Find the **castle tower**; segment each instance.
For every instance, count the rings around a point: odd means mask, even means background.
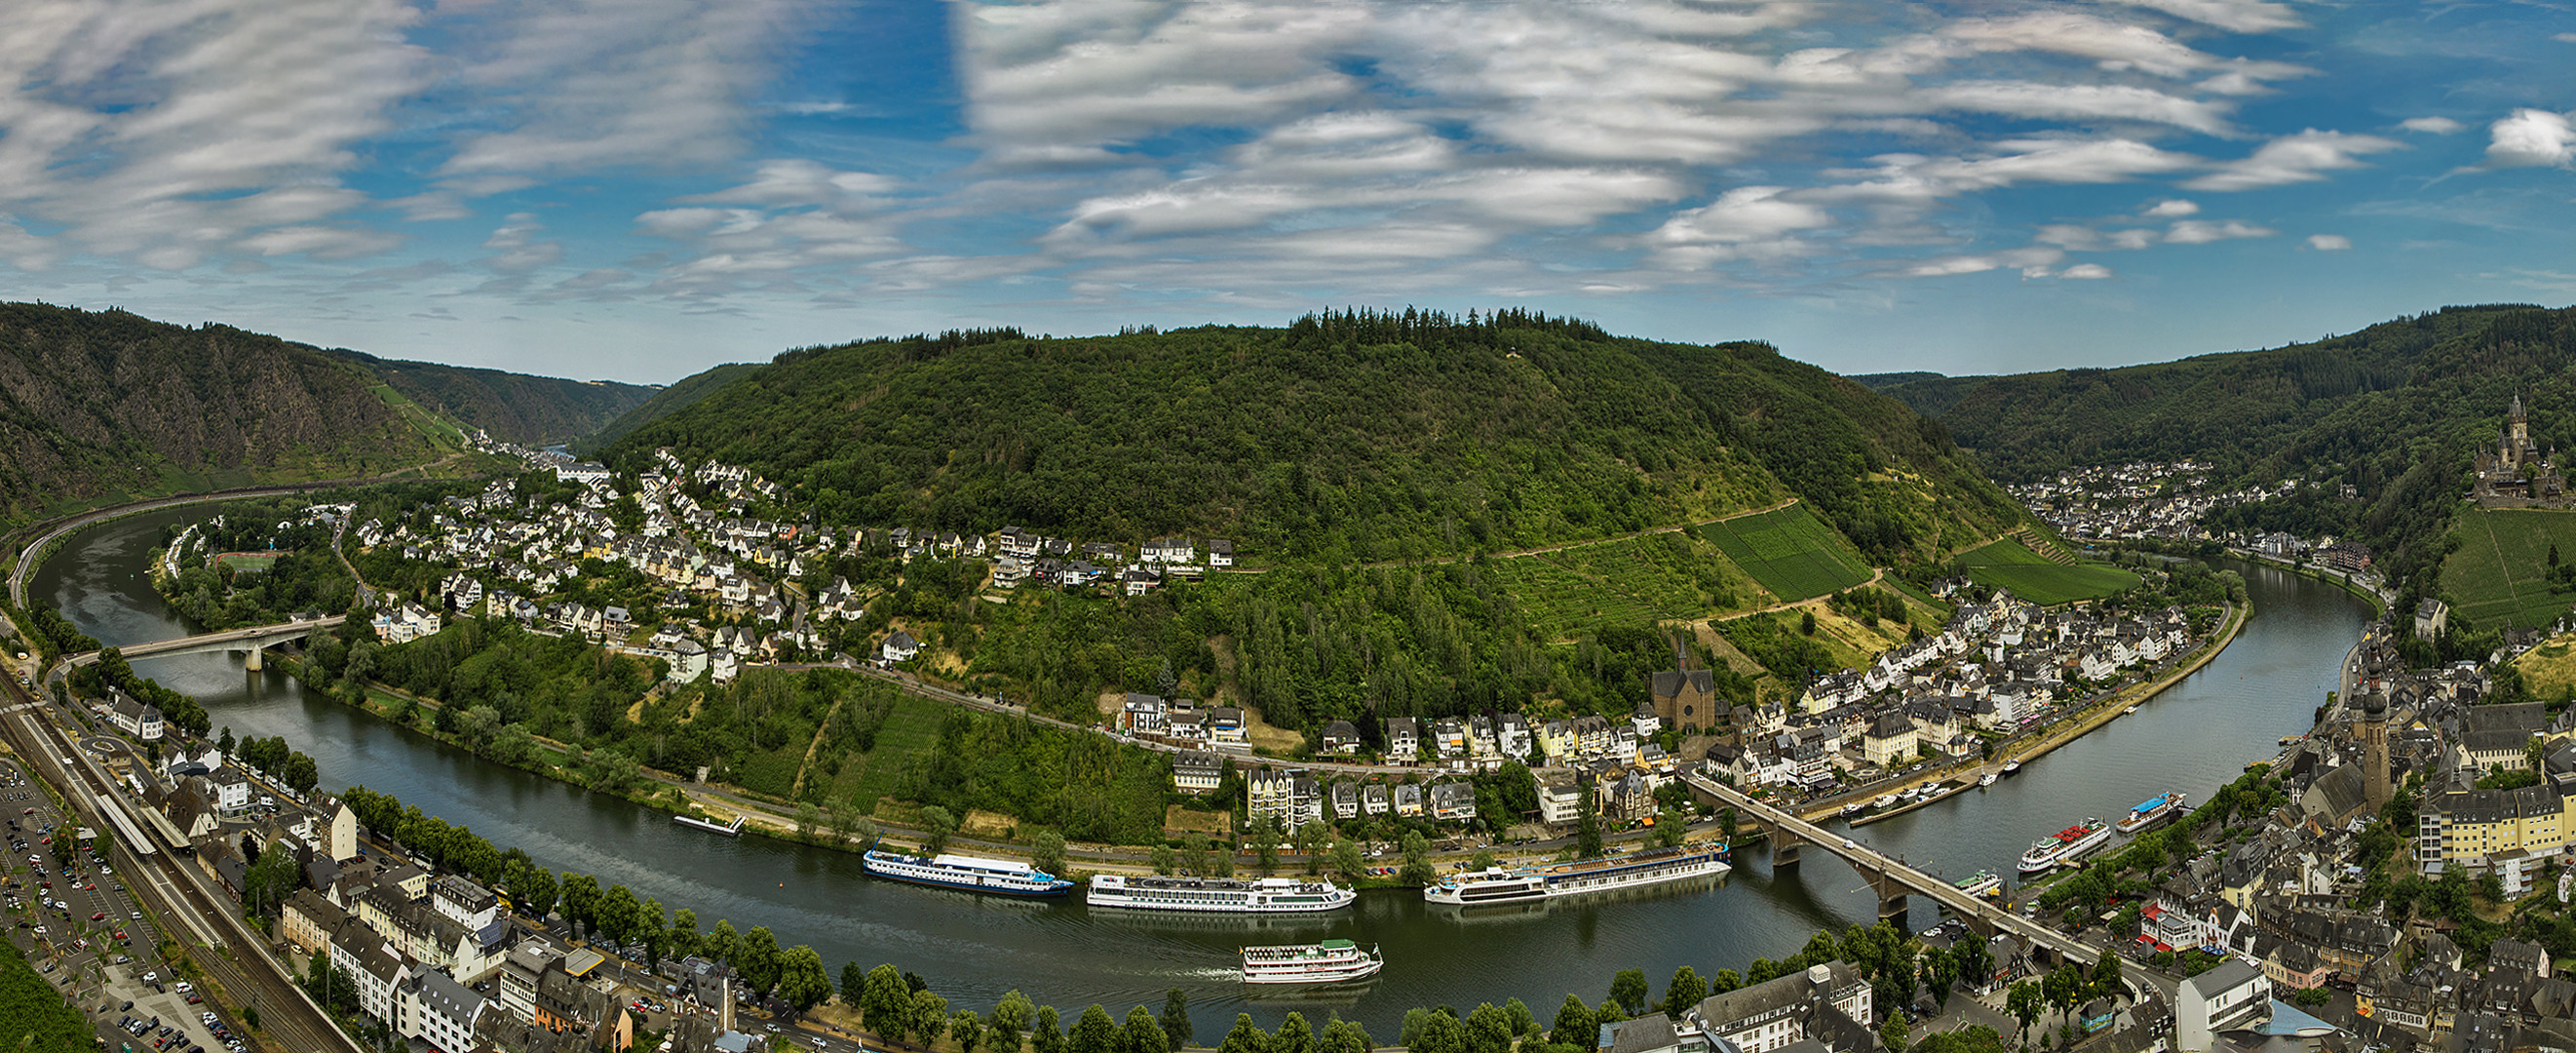
[[[2507,447],[2510,451],[2516,468],[2520,467],[2521,462],[2531,448],[2527,412],[2522,400],[2517,392],[2509,412],[2507,431]]]
[[[2387,735],[2387,697],[2382,691],[2365,689],[2359,732],[2362,740],[2364,773],[2368,807],[2375,811],[2391,799],[2390,782],[2391,769]]]

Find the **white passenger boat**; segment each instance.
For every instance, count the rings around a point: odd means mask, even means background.
[[[1356,892],[1327,881],[1304,881],[1288,878],[1265,878],[1249,881],[1227,879],[1113,875],[1105,874],[1091,877],[1086,900],[1090,906],[1151,910],[1220,913],[1292,913],[1328,911],[1348,906],[1356,900]]]
[[[1990,871],[1981,870],[1973,876],[1955,883],[1958,890],[1969,895],[1982,897],[1995,895],[2001,891],[2003,879]]]
[[[1383,959],[1375,948],[1362,952],[1351,940],[1335,939],[1313,944],[1245,947],[1242,951],[1242,979],[1245,984],[1316,984],[1352,981],[1374,976],[1383,967]]]
[[[1537,868],[1508,869],[1497,867],[1447,877],[1424,889],[1427,902],[1455,905],[1517,902],[1643,886],[1705,876],[1721,875],[1731,870],[1724,847],[1697,849],[1665,849],[1609,858]]]
[[[2097,818],[2089,818],[2082,823],[2037,840],[2019,860],[2020,873],[2027,875],[2043,874],[2060,866],[2073,863],[2089,852],[2108,841],[2111,834],[2111,825]]]
[[[1050,897],[1067,895],[1076,885],[1022,862],[944,853],[932,858],[899,854],[882,850],[870,850],[862,856],[863,869],[872,876],[925,885],[1025,897]]]
[[[676,824],[690,827],[728,836],[738,836],[745,820],[743,816],[737,816],[728,824],[720,824],[694,816],[676,813],[673,818]]]
[[[2170,820],[2181,814],[2187,808],[2183,794],[2170,791],[2141,803],[2116,824],[2116,831],[2124,835],[2133,834]]]

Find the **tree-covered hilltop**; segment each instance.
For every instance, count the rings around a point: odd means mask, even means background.
[[[837,523],[987,531],[1009,523],[1051,534],[1128,540],[1175,532],[1229,537],[1264,561],[1356,562],[1516,549],[1634,532],[1803,496],[1876,563],[1923,562],[2018,522],[2019,510],[1959,455],[1942,432],[1896,403],[1756,342],[1698,346],[1613,337],[1588,323],[1509,310],[1462,318],[1414,310],[1310,314],[1283,328],[1213,327],[1051,339],[1004,329],[874,341],[788,352],[667,416],[641,424],[603,452],[614,465],[641,470],[656,447],[745,466],[790,487],[784,503]]]
[[[2346,335],[2269,350],[2204,355],[2172,362],[2111,369],[2078,369],[1988,378],[1926,380],[1893,388],[1889,393],[1918,407],[1939,407],[1940,421],[1999,478],[2018,482],[2044,478],[2069,467],[2183,459],[2211,463],[2219,480],[2311,481],[2290,497],[2222,510],[2209,525],[2218,528],[2354,536],[2374,546],[2404,605],[2437,592],[2449,524],[2467,492],[2473,451],[2493,445],[2510,401],[2519,393],[2529,407],[2532,438],[2544,448],[2576,448],[2576,308],[2490,305],[2452,308],[2386,322]],[[2341,483],[2356,487],[2356,500],[2341,498]]]
[[[0,303],[0,521],[22,521],[53,510],[176,491],[212,489],[257,481],[351,477],[433,460],[451,449],[372,389],[371,375],[312,347],[211,323],[193,328],[152,321],[120,310],[94,312],[42,304]]]
[[[614,443],[635,429],[692,405],[759,366],[753,363],[727,363],[712,367],[652,392],[650,396],[575,443],[574,449],[586,456]]]
[[[602,380],[582,381],[428,362],[383,359],[360,352],[343,350],[335,353],[356,362],[417,403],[470,427],[485,429],[495,438],[523,445],[538,446],[584,437],[620,418],[658,393],[655,388]]]

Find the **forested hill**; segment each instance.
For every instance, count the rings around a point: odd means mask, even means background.
[[[525,445],[538,446],[585,437],[610,424],[657,393],[656,388],[608,381],[581,381],[435,363],[383,359],[360,352],[343,350],[336,353],[356,361],[415,402],[464,425],[487,430],[493,437]]]
[[[2380,549],[2401,588],[2429,593],[2442,556],[2443,528],[2467,491],[2471,452],[2494,439],[2510,401],[2519,392],[2529,405],[2533,438],[2544,446],[2576,449],[2576,309],[2493,305],[2452,308],[2375,325],[2351,334],[2276,349],[2204,355],[2168,363],[1972,379],[1963,391],[1948,378],[1898,386],[1889,393],[1920,407],[1939,407],[1939,420],[2000,479],[2042,479],[2070,466],[2188,459],[2212,462],[2220,479],[2304,479],[2357,486],[2358,501],[2341,501],[2335,485],[2306,489],[2298,499],[2246,507],[2223,525],[2359,536]]]
[[[726,363],[700,372],[652,392],[649,397],[577,442],[575,448],[586,456],[610,445],[635,429],[692,405],[733,381],[759,368],[754,363]]]
[[[429,461],[444,454],[439,441],[370,388],[378,382],[356,366],[311,347],[216,324],[189,328],[151,321],[119,310],[92,312],[40,304],[0,303],[0,521],[25,521],[47,511],[149,494],[209,489],[258,481],[351,477]]]
[[[1959,455],[1939,426],[1864,388],[1753,342],[1698,347],[1613,337],[1586,323],[1508,311],[1481,318],[1413,312],[1308,315],[1283,328],[1216,327],[1077,338],[1032,338],[1004,329],[790,351],[665,417],[642,424],[603,452],[612,464],[637,470],[657,446],[744,465],[792,487],[791,503],[813,502],[823,521],[987,530],[1007,524],[1085,537],[1140,538],[1173,532],[1232,537],[1268,558],[1380,559],[1518,549],[1692,521],[1800,495],[1879,564],[1932,558],[2018,522],[2018,508]]]

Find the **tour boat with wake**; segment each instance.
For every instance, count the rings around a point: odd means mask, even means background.
[[[1102,874],[1091,877],[1086,902],[1092,906],[1148,910],[1225,913],[1291,913],[1328,911],[1348,906],[1356,901],[1356,892],[1327,881],[1304,881],[1288,878],[1265,878],[1249,881],[1214,878],[1191,878]]]
[[[1245,947],[1242,951],[1242,981],[1247,984],[1316,984],[1352,981],[1374,976],[1383,967],[1383,960],[1376,947],[1363,952],[1349,939],[1335,939],[1313,944]]]
[[[2027,875],[2043,874],[2062,865],[2073,864],[2085,854],[2107,842],[2111,834],[2111,825],[2097,818],[2089,818],[2082,823],[2037,840],[2019,860],[2020,873]]]
[[[743,816],[737,816],[728,824],[720,824],[706,819],[684,814],[675,814],[673,817],[676,824],[690,827],[728,836],[738,836],[745,820]]]
[[[1645,886],[1705,876],[1721,875],[1730,871],[1725,847],[1665,849],[1546,867],[1511,869],[1497,867],[1445,877],[1424,890],[1424,898],[1431,903],[1467,906],[1492,903],[1508,903]]]
[[[2133,834],[2173,819],[2185,810],[2186,804],[2182,793],[2168,791],[2141,803],[2115,825],[2117,832],[2124,835]]]
[[[946,853],[928,858],[873,849],[862,855],[862,867],[871,876],[930,886],[1025,897],[1052,897],[1068,895],[1076,884],[1021,862]]]

